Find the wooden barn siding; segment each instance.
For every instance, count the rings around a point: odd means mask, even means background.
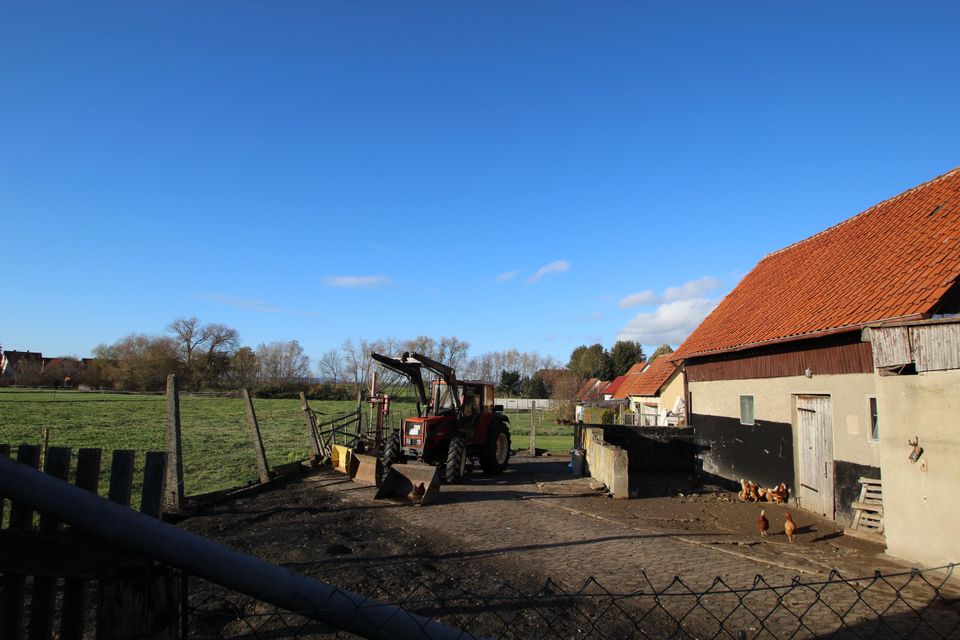
[[[910,327],[910,331],[917,371],[947,370],[960,368],[960,324],[938,324],[932,325]]]
[[[960,322],[930,322],[932,323],[890,327],[877,327],[870,330],[870,339],[873,346],[873,357],[875,366],[879,368],[900,366],[915,363],[917,372],[941,370],[960,369]]]
[[[892,327],[879,330],[871,330],[871,340],[874,362],[875,366],[879,368],[902,366],[908,364],[912,361],[909,336],[907,327]]]
[[[704,382],[724,380],[787,377],[803,375],[808,367],[814,375],[861,373],[873,373],[873,362],[870,343],[860,341],[860,331],[823,339],[781,344],[762,349],[690,359],[685,364],[688,382]]]

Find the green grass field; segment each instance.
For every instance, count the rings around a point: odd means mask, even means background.
[[[110,394],[71,392],[0,390],[0,443],[10,444],[14,450],[19,444],[41,444],[44,428],[49,429],[49,445],[78,449],[83,447],[100,448],[104,450],[131,449],[138,452],[138,465],[143,463],[142,452],[166,449],[166,398],[160,395]],[[182,396],[181,401],[181,419],[184,456],[185,493],[191,495],[240,486],[257,478],[255,457],[241,399]],[[305,458],[312,452],[309,434],[305,428],[298,400],[255,400],[254,404],[270,466]],[[538,416],[537,448],[565,452],[572,447],[572,428],[554,424],[551,415]],[[513,449],[529,449],[530,412],[510,413]],[[310,401],[320,421],[353,411],[357,405],[350,401]],[[390,428],[415,411],[412,406],[394,405],[387,420]],[[104,457],[104,468],[109,467],[109,456]],[[364,405],[364,416],[368,415],[368,405]]]

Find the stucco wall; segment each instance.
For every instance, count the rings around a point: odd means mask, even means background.
[[[930,566],[960,561],[960,508],[960,428],[960,370],[923,373],[912,376],[876,376],[878,411],[881,437],[880,452],[883,475],[884,522],[888,553],[905,560]],[[912,448],[905,443],[917,436],[924,455],[914,464],[907,459]]]
[[[846,374],[803,377],[776,378],[690,383],[692,413],[734,418],[740,417],[740,395],[754,395],[755,420],[762,425],[765,421],[796,425],[795,394],[831,395],[833,416],[834,458],[869,466],[880,467],[879,444],[869,440],[870,433],[869,396],[876,396],[874,374]],[[796,430],[794,428],[794,446],[798,446]]]
[[[840,523],[850,523],[853,515],[851,504],[859,496],[859,475],[879,475],[880,459],[880,443],[870,439],[870,415],[869,398],[876,395],[875,375],[871,374],[842,374],[805,376],[701,382],[690,382],[692,426],[697,430],[699,440],[711,449],[703,454],[704,472],[729,480],[747,478],[763,484],[784,481],[791,487],[791,500],[797,496],[796,479],[800,477],[799,440],[796,395],[827,395],[831,397],[834,471],[834,516]],[[739,425],[741,395],[752,395],[754,399],[755,426]]]

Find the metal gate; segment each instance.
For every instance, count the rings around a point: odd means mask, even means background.
[[[834,484],[832,428],[832,406],[830,396],[797,395],[797,406],[800,452],[800,478],[798,494],[799,503],[802,508],[818,513],[832,519],[834,515]]]

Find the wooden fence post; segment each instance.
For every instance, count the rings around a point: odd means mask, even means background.
[[[184,500],[184,483],[182,442],[179,400],[179,384],[176,374],[169,374],[167,380],[167,453],[166,482],[164,503],[167,510],[181,511]]]
[[[260,481],[262,483],[267,483],[270,479],[268,466],[262,438],[251,397],[247,388],[242,388],[242,395],[245,405],[246,415],[251,431],[251,436],[255,452]]]
[[[82,640],[84,632],[86,607],[87,580],[78,576],[65,579],[61,619],[61,640]],[[81,448],[78,455],[75,485],[79,487],[97,495],[99,491],[99,482],[102,453],[100,449]]]
[[[177,640],[179,636],[179,605],[180,599],[174,570],[170,567],[156,566],[124,568],[100,581],[96,638],[149,638],[153,640]],[[135,451],[113,451],[109,492],[110,501],[129,507],[133,477]]]
[[[35,575],[33,583],[28,630],[28,638],[48,639],[52,637],[55,606],[56,577],[45,575]],[[48,440],[44,437],[44,471],[48,474],[61,480],[67,481],[71,457],[71,449],[58,447],[47,448]],[[46,514],[40,514],[39,528],[43,531],[54,532],[61,530],[60,523]]]
[[[530,406],[530,418],[531,422],[530,431],[530,445],[529,450],[531,455],[536,456],[536,401],[531,399]]]
[[[22,636],[21,616],[23,612],[26,586],[26,575],[7,573],[0,588],[0,638],[7,640],[19,640]],[[33,529],[33,509],[17,502],[12,502],[10,510],[9,526],[10,530],[28,531]],[[17,459],[19,463],[25,464],[38,469],[40,457],[40,447],[27,445],[21,445],[18,450]]]

